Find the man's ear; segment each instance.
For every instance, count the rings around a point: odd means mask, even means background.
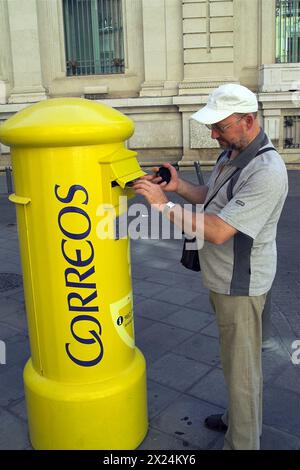
[[[247,125],[247,129],[250,130],[252,127],[254,123],[255,119],[253,114],[247,114],[244,119],[245,119]]]

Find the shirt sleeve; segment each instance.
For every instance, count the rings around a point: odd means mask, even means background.
[[[238,186],[238,181],[233,191],[234,196],[217,215],[223,220],[237,230],[254,239],[255,239],[262,229],[279,203],[286,198],[286,183],[284,175],[265,166],[250,175],[246,181],[242,181]]]

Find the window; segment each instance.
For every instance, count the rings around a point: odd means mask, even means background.
[[[300,0],[276,0],[276,63],[289,63],[300,62]]]
[[[123,36],[122,13],[122,0],[63,0],[63,8],[66,54],[67,75],[71,76],[75,75],[80,76],[84,75],[124,73],[124,51]]]
[[[293,149],[299,149],[300,147],[300,116],[285,116],[284,119],[284,148]]]

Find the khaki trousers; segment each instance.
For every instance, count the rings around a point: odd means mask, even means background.
[[[223,449],[242,450],[258,450],[260,446],[260,437],[262,430],[262,390],[263,384],[261,360],[262,334],[262,314],[267,294],[256,296],[233,296],[221,294],[210,291],[210,301],[216,314],[219,331],[221,360],[225,381],[228,391],[228,408],[223,417],[223,421],[228,425]]]

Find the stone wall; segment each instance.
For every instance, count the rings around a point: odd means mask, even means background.
[[[299,114],[299,101],[295,100],[291,87],[299,87],[300,64],[275,64],[275,0],[177,0],[123,0],[123,15],[126,65],[124,74],[66,77],[66,70],[62,4],[61,0],[1,0],[0,5],[0,56],[0,122],[23,107],[40,100],[54,97],[96,95],[104,102],[127,114],[136,122],[136,132],[127,144],[138,151],[141,162],[149,164],[165,161],[177,162],[183,166],[191,166],[194,160],[199,160],[205,165],[212,165],[218,153],[218,145],[211,139],[207,128],[189,119],[191,114],[205,104],[209,93],[220,84],[231,82],[244,84],[258,94],[262,124],[289,164],[300,164],[300,150],[283,149],[283,120],[285,115]],[[8,149],[2,147],[2,152],[7,153]]]

